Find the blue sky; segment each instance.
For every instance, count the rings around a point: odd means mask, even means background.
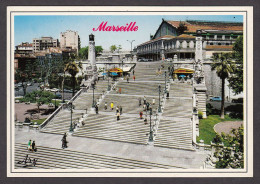
[[[108,50],[111,45],[122,45],[123,50],[130,50],[130,43],[126,40],[135,40],[133,43],[133,47],[144,42],[148,41],[150,34],[154,34],[158,28],[163,18],[167,20],[199,20],[222,21],[243,22],[243,16],[239,15],[203,15],[199,16],[183,15],[153,15],[131,16],[105,16],[73,15],[66,15],[68,16],[60,15],[50,16],[42,15],[37,16],[33,15],[23,16],[18,15],[14,17],[14,23],[15,45],[17,45],[23,42],[30,42],[31,44],[33,38],[38,38],[42,36],[51,36],[59,39],[60,32],[68,30],[78,31],[81,39],[81,47],[87,46],[88,42],[88,36],[91,32],[95,35],[96,45],[101,45],[104,49]],[[98,32],[100,31],[93,32],[92,29],[97,28],[102,21],[108,21],[108,25],[116,25],[124,26],[128,23],[135,22],[138,27],[138,31],[134,32]]]

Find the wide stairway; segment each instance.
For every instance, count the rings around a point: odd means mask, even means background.
[[[40,146],[37,147],[37,152],[28,152],[26,144],[16,143],[15,146],[15,168],[17,169],[21,168],[34,169],[165,169],[182,168],[169,165],[161,164],[151,162],[139,161],[141,160],[128,159],[117,157],[91,153],[81,152],[73,150],[53,148]],[[25,163],[17,163],[25,159],[26,155],[32,160],[37,159],[35,167],[28,162],[25,168]]]
[[[138,62],[134,70],[136,79],[135,82],[132,77],[132,71],[130,78],[129,83],[124,79],[119,79],[115,85],[115,89],[105,93],[102,98],[100,98],[107,88],[108,82],[105,80],[98,81],[95,91],[95,101],[97,101],[100,113],[96,114],[90,111],[93,100],[93,91],[91,88],[86,92],[82,93],[73,103],[75,107],[72,116],[74,121],[80,118],[88,112],[84,119],[85,125],[80,127],[72,133],[73,136],[84,137],[88,138],[139,144],[147,144],[149,136],[150,126],[149,127],[150,119],[149,112],[144,111],[143,104],[143,99],[145,95],[147,101],[151,104],[153,115],[151,117],[153,123],[159,102],[159,96],[158,87],[160,84],[162,91],[165,87],[165,77],[164,72],[168,70],[169,63],[164,63],[162,67],[162,62]],[[156,131],[154,146],[180,149],[193,150],[192,145],[192,125],[191,121],[192,113],[192,84],[175,81],[170,84],[170,98],[163,101],[162,111],[162,115],[159,115],[159,126],[157,126]],[[69,131],[71,119],[71,115],[69,110],[62,110],[58,115],[41,130],[42,132],[59,134],[63,134]],[[116,107],[122,106],[123,111],[118,122],[116,118]],[[140,119],[139,112],[143,112],[143,118],[148,118],[148,124],[144,124],[144,119]],[[113,111],[109,106],[113,102],[114,106]],[[165,97],[161,91],[161,100]],[[139,106],[139,98],[142,102],[142,106]],[[161,72],[158,73],[158,68],[161,68]],[[152,105],[153,98],[156,104]],[[105,109],[105,102],[107,105],[107,109]],[[121,87],[121,94],[118,92]]]

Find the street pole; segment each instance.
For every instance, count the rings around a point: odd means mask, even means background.
[[[166,93],[166,78],[167,72],[165,70],[165,88],[164,92]]]
[[[94,96],[94,92],[95,86],[94,82],[90,83],[92,84],[93,92],[93,100],[92,107],[94,108],[95,107]]]
[[[53,92],[55,93],[55,111],[57,107],[56,104],[56,95],[57,91]]]
[[[153,140],[153,132],[151,124],[152,108],[150,108],[150,132],[149,141],[152,142]]]
[[[159,103],[158,112],[161,113],[161,106],[160,95],[161,89],[161,85],[159,85]]]
[[[109,78],[110,74],[109,69],[107,73],[108,82],[108,86],[107,91],[110,91],[111,88],[109,82]]]
[[[132,41],[127,40],[129,43],[130,41],[131,47],[131,53],[132,51],[132,43],[136,40],[130,40]]]
[[[70,128],[70,132],[73,132],[72,121],[72,116],[73,110],[73,106],[72,102],[70,102],[70,106],[71,114],[71,121]]]

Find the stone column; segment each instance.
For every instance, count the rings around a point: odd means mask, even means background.
[[[95,35],[91,34],[89,36],[89,44],[88,55],[88,59],[90,62],[90,63],[92,66],[93,68],[96,64],[95,51],[95,45],[94,36]]]
[[[165,52],[163,40],[162,42],[160,50],[161,48],[161,60],[165,60],[165,57],[164,50]]]
[[[199,59],[201,61],[203,60],[202,55],[202,41],[201,30],[199,30],[197,31],[196,42],[195,57],[196,63]]]

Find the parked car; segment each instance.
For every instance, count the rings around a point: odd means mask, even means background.
[[[55,107],[53,103],[49,103],[48,106],[48,107],[52,108]]]
[[[57,93],[55,97],[57,99],[61,99],[62,97],[63,96],[59,93]]]
[[[222,98],[219,96],[214,97],[210,98],[210,101],[218,101],[218,102],[222,101]]]
[[[53,88],[49,90],[52,92],[58,92],[60,90],[56,88]]]
[[[239,98],[237,99],[232,99],[232,103],[243,103],[243,98]]]
[[[153,61],[153,59],[148,59],[148,61]]]
[[[18,87],[22,87],[22,83],[18,83],[17,87],[18,85]]]
[[[72,93],[73,91],[68,89],[64,89],[64,92],[68,93]]]

